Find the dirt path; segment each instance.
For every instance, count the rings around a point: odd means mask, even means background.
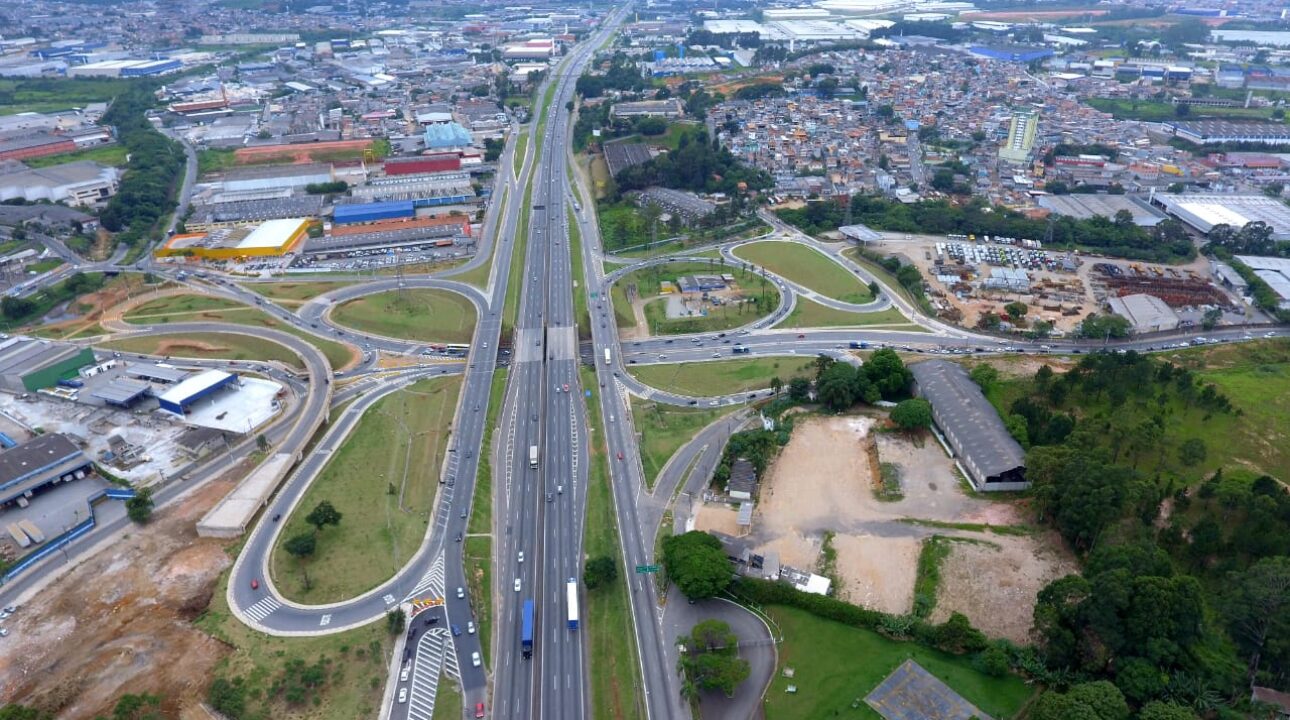
[[[206,609],[222,571],[232,562],[226,551],[227,541],[197,538],[195,522],[232,487],[232,480],[250,468],[239,467],[170,508],[55,581],[5,623],[10,630],[0,657],[0,704],[15,702],[42,709],[63,720],[77,720],[109,715],[116,698],[125,693],[155,693],[165,697],[164,716],[173,718],[195,709],[217,664],[230,652],[226,646],[196,629],[190,621]]]

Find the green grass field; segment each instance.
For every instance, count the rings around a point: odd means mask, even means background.
[[[598,720],[640,720],[645,717],[639,682],[640,674],[635,634],[631,618],[626,586],[631,578],[623,567],[609,478],[608,458],[599,403],[593,398],[587,402],[589,425],[588,446],[591,456],[583,547],[588,558],[611,556],[619,568],[619,581],[587,593],[584,628],[588,642],[591,678],[592,716]],[[596,387],[597,381],[593,371],[583,367],[580,371],[583,387]]]
[[[573,294],[575,317],[580,341],[586,341],[592,338],[584,269],[582,254],[582,240],[579,225],[571,207],[567,212],[567,219],[569,231],[569,246],[572,262],[572,269],[574,284]]]
[[[24,112],[52,112],[84,107],[92,102],[106,102],[127,90],[132,81],[128,79],[106,78],[32,78],[28,79],[0,79],[0,114],[14,114]]]
[[[469,343],[473,334],[476,318],[474,305],[464,297],[452,292],[434,289],[415,288],[367,295],[338,305],[331,312],[331,319],[338,324],[364,332],[390,337],[423,342]]]
[[[519,176],[522,170],[528,143],[528,132],[525,130],[520,130],[515,139],[516,144],[512,159],[514,175]]]
[[[911,323],[898,309],[892,307],[874,312],[862,313],[843,311],[828,307],[804,297],[797,297],[792,313],[774,326],[779,328],[858,327],[880,325],[893,325],[897,329],[904,331],[921,331],[920,327]]]
[[[257,632],[232,615],[226,602],[229,571],[225,571],[206,611],[193,621],[198,629],[229,645],[232,651],[216,665],[212,676],[229,680],[240,677],[248,689],[247,717],[278,717],[299,720],[347,720],[378,715],[394,640],[386,632],[384,620],[340,633],[313,637],[276,637]],[[266,700],[273,692],[273,687],[287,663],[299,660],[311,665],[323,658],[331,660],[324,685],[310,693],[318,700],[309,704],[288,705],[280,699]]]
[[[40,168],[80,161],[91,161],[106,165],[117,167],[124,167],[127,163],[128,150],[124,145],[116,144],[89,148],[69,153],[25,159],[23,162],[33,168]]]
[[[680,447],[691,440],[697,432],[724,414],[723,410],[679,408],[633,397],[631,405],[635,428],[640,435],[639,447],[646,483],[651,490],[661,470]]]
[[[1137,470],[1145,477],[1176,477],[1192,486],[1217,470],[1263,473],[1282,478],[1290,477],[1290,432],[1283,421],[1290,411],[1290,340],[1278,339],[1182,350],[1157,356],[1195,371],[1200,379],[1214,384],[1242,414],[1210,413],[1198,407],[1186,408],[1175,396],[1162,408],[1168,420],[1160,441],[1134,457]],[[1149,419],[1157,407],[1155,402],[1136,399],[1112,409],[1106,399],[1083,398],[1076,413],[1081,418],[1114,411],[1118,421],[1126,418]],[[1017,398],[1029,393],[1033,381],[1028,377],[1005,379],[995,384],[986,395],[997,410],[1004,414]],[[1179,462],[1178,449],[1189,438],[1205,442],[1206,458],[1191,468]]]
[[[158,333],[142,337],[112,340],[96,346],[105,349],[126,352],[203,359],[218,359],[244,361],[279,362],[297,369],[303,368],[300,358],[287,348],[269,340],[231,333],[216,333],[167,335],[162,328]]]
[[[865,303],[873,299],[868,287],[839,264],[816,250],[797,243],[778,241],[762,241],[739,247],[735,251],[736,256],[763,267],[789,280],[833,299],[854,303]]]
[[[779,305],[779,293],[775,286],[758,275],[729,265],[723,265],[714,258],[713,262],[679,262],[645,268],[629,273],[617,281],[610,292],[619,327],[634,327],[635,319],[627,294],[628,286],[635,286],[638,297],[648,300],[644,310],[650,333],[654,335],[681,334],[727,330],[740,327],[768,314]],[[757,303],[737,306],[727,304],[710,311],[710,315],[671,319],[667,318],[663,299],[659,296],[662,282],[676,283],[679,276],[697,274],[731,274],[746,297],[756,298]]]
[[[865,720],[881,720],[881,716],[864,703],[864,697],[905,660],[911,658],[984,712],[999,720],[1014,717],[1035,691],[1016,676],[993,678],[973,669],[969,658],[949,655],[911,643],[893,641],[873,632],[822,619],[796,608],[772,606],[765,609],[784,634],[784,641],[779,647],[778,664],[763,706],[767,720],[808,720],[837,717]],[[785,678],[783,668],[793,668],[795,677]],[[789,694],[785,690],[789,684],[797,686],[797,693]]]
[[[532,187],[532,181],[526,184],[521,208],[516,236],[508,240],[516,245],[512,251],[503,309],[501,335],[508,338],[511,334],[518,314],[521,289],[523,285],[525,256],[527,248]],[[508,241],[503,238],[499,238],[500,241]]]
[[[271,557],[276,586],[286,597],[304,603],[338,602],[362,594],[395,574],[420,547],[432,510],[462,378],[446,377],[422,381],[383,398],[368,410],[307,490],[292,515],[284,520],[285,526]],[[301,563],[283,550],[287,539],[314,530],[303,519],[321,500],[328,500],[344,515],[339,525],[318,531],[315,556]],[[306,590],[303,573],[307,572],[313,586]]]
[[[508,371],[502,368],[494,371],[491,381],[490,397],[480,454],[474,496],[471,507],[471,515],[468,525],[468,532],[474,534],[483,534],[492,532],[491,510],[492,506],[492,479],[491,452],[493,431],[498,425],[498,418],[503,403]]]
[[[30,274],[42,274],[53,270],[65,264],[64,260],[58,257],[52,257],[34,262],[25,266],[24,271]]]
[[[164,333],[166,324],[172,322],[218,322],[274,329],[296,336],[317,347],[326,356],[333,369],[340,369],[350,364],[356,357],[355,351],[348,345],[322,338],[276,320],[258,309],[221,298],[193,295],[177,295],[157,299],[143,304],[125,315],[124,319],[129,323],[155,326]],[[299,360],[292,354],[293,364],[299,365]]]
[[[198,151],[198,171],[199,175],[222,171],[236,166],[237,164],[234,150],[230,149],[209,148]]]
[[[173,319],[171,316],[188,313],[199,313],[207,311],[232,310],[254,310],[250,306],[234,301],[218,297],[185,294],[162,297],[139,305],[124,314],[123,319],[127,322],[135,324],[154,324],[159,319]]]
[[[793,357],[767,357],[749,359],[629,366],[629,370],[639,381],[658,389],[696,397],[730,394],[770,388],[771,378],[778,376],[786,383],[795,375],[813,375],[813,360]]]
[[[1096,109],[1113,114],[1114,118],[1122,120],[1136,120],[1152,122],[1160,122],[1176,120],[1213,119],[1246,120],[1265,120],[1270,118],[1273,108],[1215,107],[1191,107],[1186,116],[1179,116],[1174,105],[1168,102],[1106,98],[1086,98],[1085,102]]]
[[[241,286],[286,307],[302,305],[310,299],[327,292],[354,284],[353,282],[334,281],[330,282],[271,282],[245,283]]]
[[[456,681],[442,675],[439,680],[435,700],[435,707],[432,720],[459,720],[464,716],[463,699]]]
[[[490,666],[492,619],[491,536],[473,536],[465,538],[464,555],[464,571],[467,578],[469,596],[481,642],[482,659],[486,666]],[[449,588],[448,593],[455,593],[454,589]]]

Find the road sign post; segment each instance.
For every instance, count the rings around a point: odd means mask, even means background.
[[[636,565],[636,573],[640,574],[657,573],[659,569],[659,565]]]

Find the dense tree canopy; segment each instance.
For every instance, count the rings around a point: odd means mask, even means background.
[[[691,531],[680,535],[667,536],[663,541],[663,563],[666,569],[668,579],[675,584],[688,599],[702,599],[712,597],[722,592],[732,582],[733,570],[720,541],[709,534],[699,531]]]
[[[733,195],[740,192],[740,184],[751,190],[761,190],[772,186],[772,179],[764,172],[743,166],[728,151],[709,139],[706,132],[700,128],[681,131],[677,141],[677,150],[657,156],[645,163],[622,169],[615,178],[617,189],[622,192],[656,186],[700,192],[722,192]]]

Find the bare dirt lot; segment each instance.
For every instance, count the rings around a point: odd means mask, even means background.
[[[944,583],[941,597],[955,597],[937,604],[938,612],[961,611],[988,634],[1022,640],[1029,626],[1035,594],[1048,580],[1067,573],[1074,564],[1054,551],[1056,541],[1044,535],[1007,536],[953,528],[935,528],[909,524],[906,519],[1005,526],[1022,525],[1024,516],[1014,503],[973,498],[964,489],[943,449],[929,436],[916,441],[897,434],[875,431],[885,419],[876,416],[801,417],[791,440],[766,473],[749,541],[762,551],[777,551],[781,563],[803,570],[816,569],[824,534],[832,530],[841,598],[858,605],[894,613],[906,613],[912,609],[914,579],[922,540],[933,534],[977,538],[998,546],[979,549],[990,557],[964,552],[957,543],[942,575],[954,574],[956,584]],[[881,502],[874,496],[874,469],[878,462],[894,463],[899,468],[904,497],[896,502]],[[700,529],[706,524],[725,533],[723,514],[708,515],[711,504],[701,511]],[[1010,608],[1007,618],[993,618],[1000,606]]]
[[[998,547],[954,542],[949,555],[941,565],[936,607],[930,619],[942,623],[953,611],[961,613],[988,636],[1006,638],[1018,643],[1028,642],[1035,599],[1038,592],[1052,580],[1078,571],[1078,565],[1068,554],[1056,549],[1060,547],[1058,538],[1038,536],[1010,537],[991,536],[989,541]]]
[[[195,537],[195,523],[232,485],[231,481],[213,481],[171,509],[158,513],[147,526],[130,532],[114,546],[98,553],[47,587],[5,623],[10,632],[0,657],[0,704],[14,702],[42,709],[63,720],[108,716],[116,699],[126,692],[163,695],[165,717],[180,717],[198,706],[213,668],[231,650],[196,628],[189,622],[206,608],[222,571],[231,563],[223,541]]]

